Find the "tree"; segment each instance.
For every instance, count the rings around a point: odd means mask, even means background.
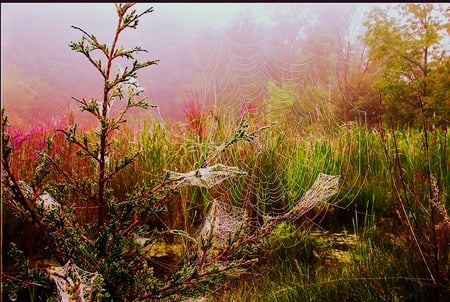
[[[299,64],[305,64],[303,49],[300,47],[302,40],[311,28],[311,16],[313,12],[304,4],[278,4],[267,4],[267,10],[271,11],[271,17],[272,25],[266,35],[266,41],[267,53],[270,54],[271,60],[267,60],[265,63],[269,68],[266,69],[277,71],[270,74],[272,80],[275,80],[278,84],[282,83],[283,79],[291,79],[299,74]]]
[[[69,45],[71,49],[84,55],[100,74],[103,79],[103,96],[101,100],[93,98],[89,100],[73,98],[81,105],[79,110],[88,112],[96,118],[99,124],[100,131],[96,133],[98,141],[90,144],[87,139],[81,139],[76,136],[76,126],[63,132],[70,143],[76,144],[81,150],[81,155],[92,158],[97,165],[97,185],[98,191],[96,196],[87,195],[87,199],[94,199],[98,207],[98,226],[102,227],[105,222],[106,209],[109,205],[106,199],[107,184],[111,177],[128,164],[138,155],[136,154],[126,159],[110,172],[107,166],[107,159],[109,151],[109,140],[113,131],[119,129],[121,124],[126,122],[124,116],[128,110],[134,107],[149,108],[145,97],[140,97],[143,91],[137,81],[137,71],[141,69],[157,63],[157,61],[138,62],[134,56],[138,53],[147,51],[137,46],[130,50],[126,50],[122,47],[117,45],[118,39],[123,30],[130,28],[135,29],[138,24],[139,18],[145,14],[152,12],[154,8],[150,8],[139,14],[134,10],[129,13],[126,12],[134,5],[129,3],[124,5],[116,5],[118,17],[118,22],[112,43],[110,47],[99,42],[95,36],[78,27],[72,26],[84,34],[79,42],[71,42]],[[121,101],[126,98],[126,104],[117,116],[111,117],[111,108],[116,100]],[[117,72],[113,73],[113,62],[120,58],[132,60],[132,65],[124,68],[117,64]],[[99,51],[104,57],[105,61],[95,59],[95,51]]]
[[[393,9],[389,8],[384,10],[380,8],[375,8],[369,13],[364,25],[366,29],[364,36],[364,41],[369,47],[369,55],[372,60],[379,62],[381,79],[374,83],[374,88],[382,94],[388,113],[393,116],[395,121],[401,124],[411,124],[420,117],[420,108],[424,107],[426,113],[439,114],[439,102],[434,96],[433,88],[430,82],[435,73],[441,70],[437,67],[448,59],[443,46],[444,31],[449,25],[443,9],[432,4],[402,4]]]
[[[41,234],[49,248],[49,256],[62,265],[73,260],[86,271],[99,273],[105,279],[95,286],[90,289],[100,297],[105,289],[106,296],[119,297],[127,297],[140,283],[144,292],[148,287],[144,281],[153,277],[153,272],[142,270],[142,254],[138,253],[136,244],[125,239],[139,231],[143,216],[162,211],[162,207],[156,203],[155,195],[145,194],[145,188],[138,188],[129,194],[128,198],[119,202],[111,193],[109,185],[113,177],[121,170],[132,163],[140,153],[136,153],[114,161],[110,159],[112,134],[126,122],[125,116],[129,109],[136,107],[149,108],[146,97],[142,97],[143,88],[137,83],[137,71],[157,63],[157,60],[139,61],[135,58],[136,54],[147,51],[138,46],[128,50],[118,44],[119,36],[128,28],[135,29],[143,15],[153,12],[152,6],[140,13],[132,9],[133,3],[115,4],[118,20],[111,45],[102,44],[95,36],[76,26],[71,26],[83,34],[80,41],[70,43],[69,47],[76,52],[83,54],[103,78],[102,99],[73,99],[80,104],[80,110],[93,115],[98,123],[98,127],[93,136],[86,134],[78,135],[76,124],[65,130],[60,128],[68,143],[77,146],[76,155],[86,159],[92,168],[93,176],[89,179],[81,179],[64,170],[57,159],[43,152],[38,153],[41,160],[37,165],[35,174],[30,184],[16,178],[12,172],[9,164],[11,151],[9,135],[4,131],[8,125],[6,117],[2,114],[2,185],[10,190],[6,192],[6,203],[32,225]],[[67,204],[67,194],[75,194],[78,200],[89,202],[97,211],[95,221],[81,225],[72,211],[72,205]],[[63,185],[53,184],[52,194],[60,203],[42,190],[51,188],[52,184],[46,183],[45,179],[50,173],[60,176],[64,181]],[[23,273],[25,278],[32,278],[36,276],[33,271],[25,268]],[[17,251],[13,249],[15,255],[22,266],[26,264]],[[120,59],[122,63],[132,61],[127,67],[112,64]],[[112,109],[114,103],[120,109],[114,116]],[[47,209],[46,201],[55,206],[51,209]],[[124,253],[123,250],[134,251],[133,253]],[[38,270],[37,276],[42,276],[42,271]],[[138,274],[137,278],[129,278],[134,274]],[[48,138],[47,145],[51,145],[52,141]],[[126,263],[134,263],[131,267]]]

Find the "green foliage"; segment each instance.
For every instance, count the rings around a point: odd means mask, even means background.
[[[36,296],[47,297],[52,294],[51,287],[51,282],[47,274],[37,267],[33,267],[20,249],[12,242],[8,252],[10,257],[14,260],[18,273],[12,278],[9,276],[5,278],[5,283],[2,282],[2,291],[7,292],[10,299],[15,301],[21,294],[21,290],[28,289],[29,296],[28,298],[32,301],[38,301]]]
[[[339,244],[326,233],[318,231],[318,237],[308,232],[299,232],[294,228],[285,225],[273,235],[268,246],[267,257],[262,264],[251,272],[252,278],[242,278],[238,281],[225,286],[223,290],[208,297],[208,301],[387,301],[396,301],[404,299],[411,301],[421,301],[429,299],[429,294],[433,289],[430,279],[425,277],[426,272],[419,258],[409,253],[405,254],[405,239],[394,235],[386,237],[386,230],[381,222],[376,225],[368,223],[363,227],[364,233],[352,240],[350,235],[346,235],[344,244]]]
[[[428,118],[433,117],[433,122],[441,126],[445,126],[447,119],[446,115],[439,112],[442,108],[442,99],[436,95],[440,93],[442,87],[436,87],[433,83],[433,78],[439,78],[444,74],[449,55],[445,53],[444,43],[445,31],[449,25],[444,8],[433,4],[403,4],[396,7],[394,16],[389,9],[374,8],[369,14],[364,24],[366,28],[364,41],[369,47],[369,57],[380,64],[381,79],[374,83],[374,88],[381,93],[385,102],[385,109],[395,123],[402,125],[416,123],[421,120],[420,111],[421,101],[426,103]]]
[[[430,91],[430,96],[424,99],[424,110],[430,124],[435,125],[449,125],[450,107],[450,81],[448,77],[450,73],[450,57],[447,56],[442,59],[442,64],[432,66],[432,70],[428,84]]]

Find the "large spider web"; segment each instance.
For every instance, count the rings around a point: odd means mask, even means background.
[[[307,229],[317,226],[329,207],[347,208],[352,201],[340,190],[345,186],[345,192],[358,192],[364,177],[346,169],[352,166],[350,157],[345,157],[332,167],[326,163],[335,151],[327,144],[327,138],[320,133],[300,132],[305,128],[314,129],[315,122],[326,126],[330,132],[339,133],[341,125],[335,117],[332,106],[333,93],[339,92],[337,81],[333,77],[325,78],[320,75],[322,66],[328,64],[331,69],[343,64],[351,65],[355,63],[330,58],[296,45],[299,56],[286,56],[282,47],[275,52],[270,46],[274,38],[242,34],[238,40],[235,35],[217,35],[208,47],[208,59],[199,78],[195,81],[205,115],[211,114],[208,108],[213,108],[234,118],[235,122],[225,126],[232,132],[243,118],[248,120],[250,132],[262,127],[276,123],[267,135],[263,130],[252,143],[240,142],[230,148],[237,148],[230,152],[224,152],[207,165],[196,170],[193,164],[191,171],[168,170],[173,189],[184,186],[197,186],[206,188],[206,201],[201,225],[185,225],[186,231],[191,232],[195,226],[195,239],[199,242],[213,236],[213,245],[220,250],[235,233],[241,230],[244,216],[253,226],[261,227],[286,216],[300,228]],[[287,135],[302,146],[310,142],[325,148],[325,152],[318,152],[317,163],[305,161],[301,150],[286,150],[277,147],[273,132]],[[237,169],[233,171],[221,171],[219,178],[204,179],[215,167]],[[209,123],[208,134],[222,131],[223,124]],[[185,213],[198,210],[196,202],[186,204]],[[245,152],[252,152],[253,162],[239,156],[243,148]],[[158,101],[157,90],[150,88],[153,100]],[[368,146],[357,145],[356,148],[366,148],[359,152],[366,152]],[[223,142],[217,141],[217,147]]]
[[[276,121],[279,125],[274,130],[295,132],[309,123],[325,121],[330,130],[336,130],[340,127],[332,112],[331,103],[331,91],[336,88],[337,82],[323,80],[318,73],[318,67],[311,61],[285,57],[280,53],[273,52],[268,45],[270,38],[265,39],[255,38],[235,40],[229,36],[219,35],[214,42],[209,63],[205,66],[203,74],[202,99],[204,108],[211,106],[223,106],[230,115],[239,118],[249,102],[254,103],[257,119],[265,120],[266,125]],[[277,216],[287,212],[301,199],[321,173],[345,175],[349,163],[341,161],[338,173],[325,170],[329,167],[306,163],[286,152],[275,148],[273,156],[279,162],[273,163],[274,169],[266,169],[259,164],[269,156],[267,148],[268,141],[263,138],[252,143],[252,151],[260,161],[259,163],[246,162],[226,154],[217,158],[216,162],[227,165],[236,166],[247,175],[229,180],[211,189],[211,205],[215,199],[251,209],[255,217]],[[299,46],[297,50],[311,58],[317,58],[330,64],[330,68],[339,64],[351,64],[319,55]],[[357,184],[361,182],[362,175],[354,176],[354,179],[345,186],[357,191]],[[317,160],[322,161],[334,151],[329,149]],[[294,175],[295,169],[300,166],[304,174]],[[289,112],[291,122],[282,125],[287,117],[286,112]],[[308,141],[308,137],[299,136],[298,140]],[[314,140],[323,140],[325,144],[327,139],[321,139],[319,134]],[[339,203],[335,195],[332,204]],[[278,100],[272,103],[271,98]]]
[[[245,43],[228,38],[228,42],[217,39],[213,48],[211,61],[204,70],[204,102],[213,95],[214,105],[222,104],[237,114],[244,104],[248,102],[253,102],[260,107],[265,107],[269,112],[274,111],[280,114],[287,110],[289,105],[295,103],[298,115],[303,115],[307,118],[317,115],[327,119],[332,117],[328,109],[330,95],[322,87],[326,87],[329,92],[334,84],[326,82],[318,83],[317,67],[309,61],[300,62],[296,59],[290,60],[288,56],[283,57],[269,49],[266,45],[271,40],[256,37],[254,42],[250,41]],[[277,105],[267,101],[271,95],[280,99]],[[314,99],[317,101],[312,103],[307,107],[308,99]],[[224,49],[224,43],[230,46]],[[279,90],[288,90],[287,94]],[[300,47],[301,52],[308,52]],[[270,81],[274,85],[267,85]],[[281,117],[276,115],[272,118]],[[308,55],[319,56],[314,54]]]

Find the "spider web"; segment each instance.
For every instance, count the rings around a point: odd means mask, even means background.
[[[317,67],[310,62],[297,62],[288,58],[282,58],[277,54],[272,52],[266,45],[269,41],[261,40],[245,43],[233,40],[227,41],[231,46],[226,49],[222,46],[225,42],[217,40],[213,49],[211,62],[204,70],[204,102],[213,95],[214,105],[223,104],[236,115],[244,103],[253,102],[260,108],[265,107],[268,112],[278,112],[271,117],[281,117],[288,107],[295,103],[296,117],[299,122],[305,119],[323,118],[328,119],[332,118],[329,105],[330,93],[335,83],[322,81],[317,73]],[[272,96],[280,99],[277,104],[270,102],[268,96]],[[281,92],[284,90],[290,91],[287,95]],[[316,100],[313,102],[307,102],[312,99]],[[270,81],[274,85],[267,85]]]
[[[52,196],[47,193],[44,193],[39,195],[36,199],[36,205],[43,208],[45,212],[46,211],[57,210],[61,208],[61,206]],[[33,200],[34,194],[33,188],[30,185],[24,181],[18,181],[18,185],[24,195],[24,196],[28,201]]]
[[[246,175],[246,172],[242,171],[235,167],[231,167],[220,164],[215,165],[211,166],[184,173],[180,173],[171,171],[168,171],[169,175],[169,181],[174,183],[168,186],[172,188],[177,188],[185,186],[194,186],[210,188],[214,186],[219,184],[225,180],[232,177],[242,175]]]
[[[63,267],[51,267],[47,268],[47,271],[54,281],[57,287],[59,297],[61,302],[77,301],[82,302],[93,301],[93,292],[100,289],[103,279],[101,275],[97,273],[91,273],[80,268],[70,259]]]
[[[244,208],[233,206],[214,199],[199,232],[199,237],[201,241],[206,241],[210,239],[214,248],[219,249],[223,249],[227,247],[228,241],[248,222],[244,218]],[[326,205],[330,198],[338,192],[339,180],[340,176],[334,176],[320,173],[315,182],[297,202],[294,207],[284,214],[274,217],[266,216],[266,223],[272,223],[283,220],[287,220],[296,221],[312,210],[322,205]]]
[[[228,204],[219,201],[214,199],[199,233],[200,240],[206,241],[211,238],[212,245],[216,249],[222,249],[226,248],[228,241],[243,225],[243,209],[238,207],[234,207]]]
[[[332,91],[336,91],[337,82],[330,79],[321,79],[319,69],[314,60],[300,59],[283,55],[283,50],[275,52],[270,49],[271,38],[266,38],[246,36],[242,39],[235,39],[230,36],[218,35],[212,45],[210,60],[204,69],[201,89],[204,109],[209,102],[213,106],[226,108],[227,113],[240,119],[247,103],[252,103],[255,107],[255,114],[252,119],[255,127],[255,119],[266,125],[276,121],[279,125],[273,130],[294,133],[305,125],[321,122],[325,123],[329,130],[337,132],[340,126],[332,111]],[[327,166],[303,161],[301,157],[272,147],[273,154],[271,158],[267,146],[272,138],[264,138],[263,134],[251,144],[250,150],[260,162],[244,162],[235,154],[225,154],[217,158],[216,162],[235,167],[247,173],[241,177],[230,180],[223,179],[212,186],[203,186],[210,188],[210,213],[221,210],[220,204],[228,204],[252,210],[252,217],[273,217],[287,213],[298,205],[298,201],[319,196],[306,196],[308,188],[317,184],[313,182],[326,174],[337,174],[345,176],[347,172],[344,167],[351,167],[351,164],[342,160],[337,167],[331,168]],[[332,68],[339,64],[354,64],[326,57],[296,45],[299,53],[304,54],[306,58],[314,58],[327,63]],[[356,191],[363,175],[355,176],[352,170],[352,180],[340,177],[341,181],[345,181],[348,191]],[[326,145],[326,139],[318,135],[314,137],[295,137],[298,141],[303,143],[312,140]],[[275,158],[274,169],[263,168],[260,163],[268,159]],[[316,160],[324,163],[333,151],[329,148]],[[336,206],[339,202],[334,193],[324,199],[333,199],[331,203]],[[287,111],[290,115],[290,123],[283,123],[287,118]],[[212,125],[209,131],[214,134],[216,125]],[[183,176],[172,172],[171,178]],[[329,182],[340,181],[334,178],[329,178]],[[356,148],[368,148],[359,144]],[[340,195],[342,199],[347,197]]]

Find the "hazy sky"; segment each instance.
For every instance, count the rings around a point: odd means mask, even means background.
[[[268,6],[275,3],[269,3],[264,2],[260,3],[155,3],[150,5],[154,6],[159,12],[169,12],[178,16],[188,21],[202,25],[219,27],[227,25],[240,11],[250,10],[257,21],[264,22],[270,22],[271,12]],[[356,14],[358,15],[357,19],[361,18],[363,14],[375,6],[386,6],[391,4],[389,3],[356,3]],[[277,6],[297,6],[305,5],[305,3],[277,3]],[[308,3],[311,4],[317,5],[318,9],[322,6],[330,5],[326,3]],[[137,7],[144,8],[149,4],[139,3]],[[333,5],[339,5],[339,3],[333,3]]]
[[[235,15],[240,11],[249,9],[255,12],[255,17],[261,20],[270,16],[263,8],[268,4],[264,3],[163,3],[157,4],[155,3],[154,5],[160,12],[167,11],[177,15],[181,18],[197,23],[214,26],[223,26],[230,22]],[[143,6],[146,4],[138,4]]]
[[[41,106],[41,102],[52,100],[54,104],[67,104],[72,96],[89,97],[99,97],[100,92],[95,89],[99,86],[98,75],[94,74],[83,56],[74,54],[68,47],[68,42],[80,39],[80,33],[69,26],[76,25],[96,35],[100,41],[111,41],[116,22],[115,9],[113,3],[1,3],[1,12],[2,105],[11,106],[17,111],[17,118],[26,116],[32,108]],[[158,3],[138,3],[135,7],[139,12],[153,5],[155,12],[141,19],[137,30],[128,30],[121,41],[126,45],[139,45],[149,51],[149,59],[157,58],[161,60],[157,67],[151,68],[139,78],[147,85],[150,96],[163,106],[175,100],[180,103],[185,90],[190,87],[183,87],[183,77],[189,77],[195,72],[188,63],[196,58],[206,40],[197,40],[202,30],[212,34],[212,39],[216,37],[211,29],[226,29],[236,18],[240,12],[250,12],[257,23],[270,23],[274,9],[281,7],[301,7],[308,4],[318,10],[344,4],[318,3]],[[361,30],[362,15],[376,4],[357,4],[354,19],[355,29]],[[172,85],[167,84],[169,78]],[[358,30],[352,34],[357,35]]]
[[[138,3],[135,7],[140,11],[150,6],[154,7],[156,12],[166,15],[173,15],[199,27],[204,26],[222,27],[226,25],[241,11],[250,10],[257,21],[266,22],[270,19],[271,12],[268,8],[271,3],[150,3]],[[30,19],[43,17],[52,19],[63,16],[67,21],[76,20],[97,16],[98,18],[102,18],[106,16],[114,16],[114,8],[112,3],[1,3],[2,30],[3,29],[8,30],[8,25],[18,20],[14,20],[15,16],[22,11],[32,8],[33,13],[26,18]],[[375,5],[380,6],[384,6],[389,4],[357,3],[357,14],[361,15],[366,11]],[[292,6],[299,5],[306,5],[303,3],[280,3],[276,6],[281,6],[288,5]],[[330,5],[325,3],[317,3],[318,10],[321,6]]]

